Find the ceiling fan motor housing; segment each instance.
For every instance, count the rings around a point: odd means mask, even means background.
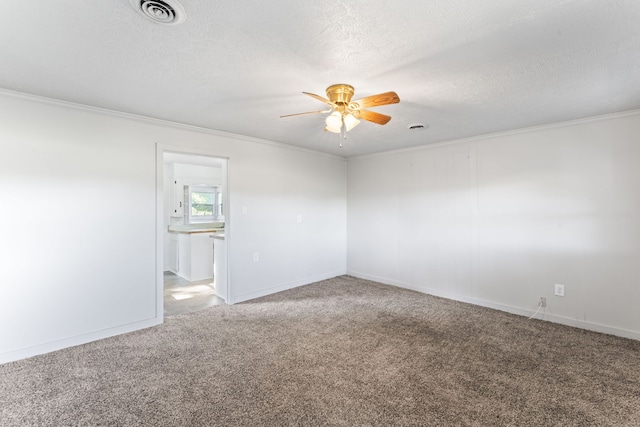
[[[345,84],[334,84],[336,85],[329,86],[326,90],[327,97],[334,103],[341,104],[349,104],[354,94],[354,89],[352,86]]]

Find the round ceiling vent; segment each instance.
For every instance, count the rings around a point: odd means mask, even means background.
[[[151,20],[155,22],[167,25],[175,25],[181,23],[185,18],[185,11],[181,4],[174,0],[130,0],[130,2],[135,9]]]

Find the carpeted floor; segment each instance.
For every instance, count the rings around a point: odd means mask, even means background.
[[[199,312],[168,318],[164,325],[0,366],[0,426],[112,425],[117,426],[268,426],[291,425],[388,426],[399,425],[442,426],[640,426],[640,341],[628,340],[521,317],[349,277],[343,276],[233,306],[216,306]]]

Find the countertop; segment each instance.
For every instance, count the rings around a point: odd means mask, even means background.
[[[187,225],[172,225],[168,227],[168,231],[171,232],[188,234],[201,233],[220,233],[224,234],[224,228],[216,227],[209,227],[203,226],[199,224],[191,224]]]

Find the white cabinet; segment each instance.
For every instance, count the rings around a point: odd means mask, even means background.
[[[213,278],[213,239],[209,236],[214,233],[175,233],[177,236],[177,266],[175,273],[189,281],[197,281]]]
[[[195,233],[190,234],[191,242],[191,281],[210,279],[214,277],[214,271],[213,266],[214,262],[213,257],[213,245],[211,235],[215,233]]]
[[[190,267],[191,259],[191,254],[190,239],[188,234],[178,233],[177,258],[177,267],[176,274],[186,279],[187,280],[191,281]]]
[[[171,185],[172,186],[171,197],[172,203],[171,212],[171,216],[176,217],[182,217],[184,213],[184,185],[181,181],[174,178]]]
[[[171,200],[169,213],[171,217],[182,217],[184,212],[183,203],[184,198],[183,193],[183,189],[184,185],[180,176],[181,172],[179,168],[176,168],[176,163],[169,166],[170,184],[168,189],[165,189],[165,197],[167,197]]]
[[[169,238],[169,255],[167,259],[168,264],[165,266],[165,270],[168,270],[178,275],[179,266],[178,261],[178,249],[179,245],[178,236],[176,233],[169,233],[170,237]]]

